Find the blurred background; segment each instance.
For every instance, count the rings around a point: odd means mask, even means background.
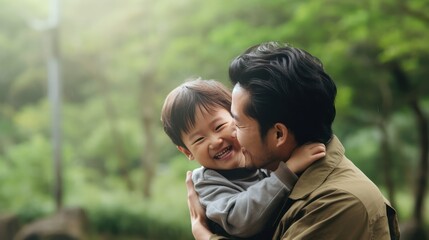
[[[181,155],[163,132],[160,121],[160,113],[164,98],[172,89],[190,77],[216,79],[230,86],[227,71],[230,61],[251,45],[270,40],[285,42],[308,51],[319,58],[338,86],[337,109],[334,132],[344,143],[347,156],[372,180],[378,185],[397,210],[404,239],[428,239],[424,233],[429,227],[428,170],[429,78],[429,2],[425,0],[288,0],[205,1],[195,0],[50,0],[0,0],[0,239],[27,239],[31,232],[43,235],[47,225],[51,227],[60,222],[64,224],[55,228],[73,239],[192,239],[186,200],[185,172],[198,166]]]

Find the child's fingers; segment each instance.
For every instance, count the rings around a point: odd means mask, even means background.
[[[313,143],[312,149],[313,148],[321,148],[325,149],[325,145],[322,143]]]
[[[312,154],[312,155],[308,157],[310,158],[308,158],[310,162],[316,161],[321,159],[322,158],[326,156],[326,152],[320,152],[318,153]]]
[[[322,158],[326,156],[326,152],[320,152],[318,153],[313,155],[314,159],[318,159]]]
[[[323,148],[314,148],[309,150],[309,154],[312,155],[323,153],[325,154],[326,152],[327,151]]]
[[[314,143],[311,149],[310,149],[312,156],[312,160],[317,160],[322,158],[326,156],[326,146],[324,144],[320,143]]]
[[[310,148],[310,151],[313,153],[311,154],[316,154],[322,152],[326,152],[326,148],[324,144],[316,144],[316,145]]]
[[[321,148],[325,148],[325,145],[322,143],[316,142],[318,143],[309,143],[305,144],[310,148],[308,149]]]

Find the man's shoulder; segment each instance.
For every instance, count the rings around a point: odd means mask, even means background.
[[[340,169],[343,172],[336,176],[333,174],[336,180],[338,186],[354,195],[360,199],[365,203],[377,200],[383,202],[384,202],[384,198],[380,190],[376,184],[370,179],[351,161],[345,157],[344,158],[340,165],[344,169]]]
[[[382,214],[385,212],[386,204],[385,198],[377,186],[368,178],[364,174],[360,172],[347,172],[350,174],[343,176],[339,176],[334,174],[328,178],[326,182],[321,185],[320,188],[315,191],[314,194],[319,194],[321,195],[335,193],[336,198],[333,198],[334,200],[339,201],[345,200],[345,204],[354,205],[361,205],[365,209],[369,216]]]
[[[369,181],[361,180],[362,181],[346,182],[338,182],[331,185],[328,181],[326,184],[322,184],[322,186],[313,193],[316,195],[321,195],[333,193],[335,192],[338,195],[346,196],[350,199],[354,199],[357,201],[361,202],[365,205],[372,205],[376,202],[384,203],[384,197],[380,191],[373,183]]]

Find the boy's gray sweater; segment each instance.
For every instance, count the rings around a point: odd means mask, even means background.
[[[275,219],[276,213],[278,212],[297,180],[297,176],[287,168],[285,163],[281,162],[277,170],[272,174],[265,170],[251,170],[243,168],[230,170],[214,170],[201,167],[193,171],[192,178],[194,183],[195,189],[199,196],[201,204],[206,208],[206,214],[208,218],[222,227],[230,235],[243,238],[252,236],[262,231],[268,222]]]

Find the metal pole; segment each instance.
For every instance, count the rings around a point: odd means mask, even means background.
[[[48,57],[47,61],[48,75],[48,94],[51,105],[51,125],[52,137],[54,176],[54,185],[53,189],[55,202],[57,211],[62,208],[62,152],[62,143],[61,120],[61,73],[60,60],[59,37],[59,18],[60,0],[51,0],[50,5],[50,16],[48,21],[49,27],[47,32],[48,38]]]

